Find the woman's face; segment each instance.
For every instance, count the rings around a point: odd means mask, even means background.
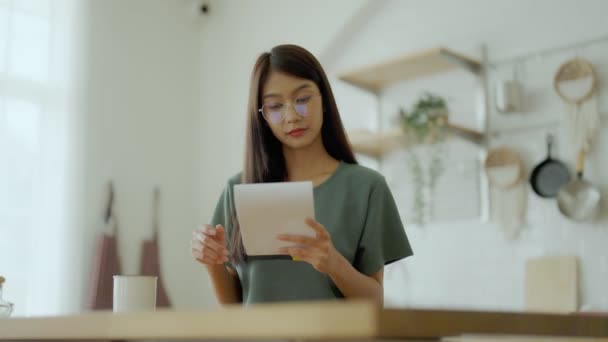
[[[262,90],[262,113],[258,115],[263,115],[273,133],[285,147],[297,149],[309,146],[319,138],[323,121],[323,108],[321,94],[316,84],[312,81],[296,77],[277,71],[271,71]]]

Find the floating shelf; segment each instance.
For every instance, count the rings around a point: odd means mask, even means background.
[[[400,127],[396,127],[383,132],[372,132],[368,130],[354,130],[347,133],[354,152],[363,154],[375,158],[381,157],[385,154],[396,149],[402,148],[407,146],[404,134]],[[470,142],[478,145],[482,143],[485,137],[483,133],[474,130],[449,123],[448,128],[449,135],[453,135],[461,137]]]
[[[482,69],[480,61],[474,59],[442,47],[438,47],[417,53],[403,56],[377,64],[360,68],[346,72],[337,77],[342,80],[360,88],[376,93],[388,86],[401,81],[413,79],[458,68],[464,68],[474,73],[478,73]]]
[[[380,63],[355,69],[337,76],[341,80],[378,95],[383,89],[393,84],[459,68],[463,68],[479,76],[483,68],[481,62],[475,59],[442,47],[438,47],[416,53],[406,55]],[[349,137],[354,151],[377,158],[392,150],[406,145],[406,140],[399,126],[383,132],[374,132],[363,130],[349,132]],[[475,144],[480,145],[484,143],[486,135],[478,131],[448,122],[448,128],[450,135],[455,135]]]
[[[374,132],[367,130],[357,130],[349,131],[348,135],[352,148],[355,153],[360,153],[371,157],[378,158],[386,153],[398,148],[404,146],[404,138],[402,130],[399,128],[395,128],[384,132]]]

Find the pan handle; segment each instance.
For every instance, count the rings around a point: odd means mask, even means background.
[[[577,176],[580,179],[582,179],[584,169],[585,157],[585,151],[582,149],[578,152],[576,168]]]
[[[118,232],[117,223],[114,210],[115,194],[114,185],[111,180],[108,184],[108,197],[104,215],[104,221],[106,225],[112,224],[111,232],[112,236],[116,237]]]
[[[160,189],[157,187],[154,188],[153,209],[153,239],[156,240],[158,239],[159,223],[158,214],[159,216],[160,196]]]
[[[554,141],[554,137],[553,135],[549,133],[546,137],[548,159],[551,159],[552,157],[552,149]]]
[[[108,224],[113,215],[114,195],[114,188],[113,183],[111,180],[108,184],[108,198],[104,217],[104,221],[107,225]]]

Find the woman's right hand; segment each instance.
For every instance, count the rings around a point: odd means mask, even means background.
[[[228,261],[228,251],[226,245],[226,236],[224,227],[220,225],[214,227],[210,225],[203,225],[193,232],[193,235],[191,243],[191,252],[193,257],[199,262],[207,266],[220,265]]]

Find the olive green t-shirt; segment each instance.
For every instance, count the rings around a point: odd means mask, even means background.
[[[315,187],[313,191],[316,220],[325,226],[330,234],[335,248],[360,272],[366,275],[374,274],[387,264],[407,257],[413,254],[393,197],[383,176],[374,170],[355,164],[340,162],[339,166],[325,182]],[[233,265],[228,265],[237,271],[241,283],[243,303],[248,304],[264,302],[314,300],[325,300],[343,298],[343,295],[328,276],[317,271],[309,264],[303,261],[296,261],[286,258],[248,258],[246,262]],[[242,182],[239,174],[230,179],[219,200],[211,221],[213,225],[221,224],[226,228],[229,242],[232,230],[233,186]],[[270,214],[273,208],[268,208]]]

